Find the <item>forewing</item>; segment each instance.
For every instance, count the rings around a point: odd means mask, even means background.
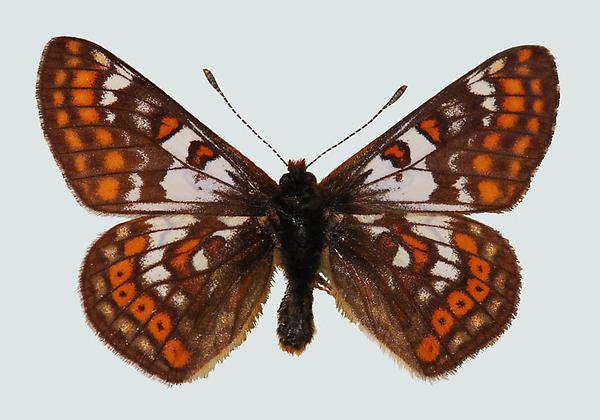
[[[254,325],[268,294],[273,267],[273,243],[270,237],[262,234],[256,219],[252,217],[219,217],[184,215],[143,217],[118,225],[101,236],[91,248],[85,260],[81,275],[81,290],[84,308],[90,322],[99,335],[118,353],[149,374],[171,383],[179,383],[206,375],[212,367],[245,339],[246,334]]]
[[[549,146],[554,128],[559,97],[558,80],[554,59],[545,48],[538,46],[521,46],[504,51],[486,61],[449,86],[349,159],[320,183],[323,189],[332,193],[337,211],[350,214],[355,213],[418,211],[453,211],[472,212],[505,210],[516,204],[527,190],[532,176]]]
[[[329,236],[329,266],[323,268],[331,290],[342,312],[421,377],[438,377],[453,371],[466,359],[488,345],[506,329],[514,316],[518,302],[520,285],[519,269],[516,258],[508,242],[492,229],[462,216],[448,216],[430,213],[408,213],[404,217],[388,215],[346,215]]]
[[[276,185],[266,174],[189,113],[157,87],[124,62],[100,46],[82,39],[62,37],[52,39],[47,45],[42,57],[38,74],[37,95],[42,125],[47,139],[64,176],[81,203],[97,211],[113,213],[200,212],[214,214],[258,214],[263,211],[264,203],[272,194]]]

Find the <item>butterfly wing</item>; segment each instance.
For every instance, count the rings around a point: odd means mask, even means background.
[[[85,260],[81,275],[81,289],[84,307],[89,321],[98,334],[118,353],[149,374],[171,383],[179,383],[206,375],[213,366],[244,340],[247,332],[254,324],[268,293],[273,269],[273,240],[261,233],[255,217],[223,217],[180,215],[164,215],[155,217],[147,216],[123,223],[109,230],[94,243]]]
[[[37,97],[43,129],[52,151],[68,183],[82,204],[98,211],[111,213],[200,212],[204,214],[259,214],[277,186],[266,174],[189,113],[157,87],[120,59],[96,44],[77,38],[60,37],[52,39],[47,45],[40,63],[37,87]]]
[[[492,229],[463,216],[428,213],[408,213],[403,216],[395,215],[340,215],[341,221],[329,236],[329,257],[325,269],[330,290],[342,312],[421,377],[436,377],[451,372],[465,360],[489,344],[505,330],[514,316],[518,302],[520,283],[519,269],[516,258],[508,242]]]
[[[522,46],[509,49],[491,58],[449,86],[349,159],[321,182],[322,189],[331,192],[334,210],[350,214],[413,211],[451,211],[472,212],[505,210],[516,204],[527,190],[532,176],[549,146],[554,127],[559,98],[557,74],[554,59],[545,48],[538,46]]]

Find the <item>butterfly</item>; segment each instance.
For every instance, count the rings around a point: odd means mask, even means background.
[[[268,295],[274,270],[280,266],[288,282],[279,310],[277,332],[281,349],[299,355],[315,335],[312,308],[315,288],[333,296],[340,311],[420,378],[437,378],[453,373],[464,361],[495,341],[514,318],[519,299],[520,269],[513,249],[499,233],[464,214],[507,211],[521,200],[551,141],[559,99],[557,70],[551,53],[541,46],[518,46],[497,54],[457,80],[340,165],[319,183],[303,160],[287,162],[287,171],[277,182],[125,62],[98,45],[82,39],[61,37],[50,40],[43,53],[38,74],[37,95],[43,132],[66,181],[80,203],[98,213],[139,215],[105,232],[89,249],[80,272],[80,289],[85,313],[93,329],[113,350],[146,373],[169,383],[182,383],[205,375],[243,341],[254,325]]]

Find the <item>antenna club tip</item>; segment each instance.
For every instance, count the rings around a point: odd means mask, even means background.
[[[209,69],[204,68],[203,71],[206,78],[213,88],[217,90],[218,92],[219,88],[215,78],[212,73]]]
[[[386,107],[391,105],[394,103],[403,95],[407,88],[407,85],[401,85],[403,86],[399,87],[392,97],[388,102],[386,105]]]

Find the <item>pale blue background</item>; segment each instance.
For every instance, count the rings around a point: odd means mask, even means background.
[[[68,2],[55,0],[42,3],[20,1],[3,4],[1,86],[2,250],[0,349],[0,418],[144,418],[228,418],[299,419],[317,418],[500,419],[523,418],[598,418],[598,328],[599,322],[598,225],[599,93],[598,10],[592,1],[530,2],[520,1],[478,2],[300,2],[301,6],[285,6],[276,2],[128,2],[124,1]],[[502,339],[447,379],[432,384],[414,379],[336,312],[333,301],[320,292],[314,305],[318,335],[302,357],[291,357],[279,350],[274,332],[276,310],[283,291],[283,279],[279,274],[263,316],[248,340],[204,380],[171,388],[142,374],[105,348],[85,323],[77,291],[79,266],[86,249],[97,235],[123,219],[92,215],[76,203],[61,177],[40,131],[34,97],[35,73],[44,43],[55,35],[75,35],[93,40],[125,59],[277,179],[284,169],[278,160],[242,127],[204,80],[201,69],[209,67],[240,112],[286,157],[313,156],[362,124],[403,83],[410,85],[404,97],[369,129],[320,161],[313,169],[320,178],[363,145],[457,77],[498,51],[523,43],[540,43],[550,48],[557,59],[562,90],[556,137],[524,201],[512,213],[476,217],[500,230],[514,245],[523,267],[523,289],[519,315]]]

